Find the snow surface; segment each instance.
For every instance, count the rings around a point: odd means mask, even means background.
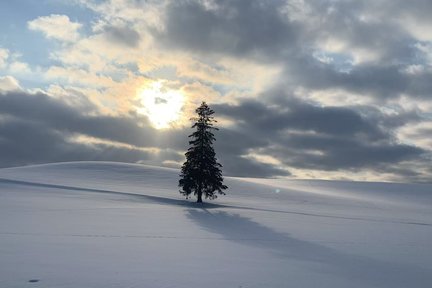
[[[201,206],[182,198],[177,189],[178,170],[139,165],[103,162],[73,162],[4,169],[0,169],[0,287],[244,287],[428,287],[432,287],[432,185],[267,179],[251,179],[227,178],[228,194]]]

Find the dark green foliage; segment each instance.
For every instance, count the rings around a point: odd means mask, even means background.
[[[198,117],[190,119],[196,122],[191,127],[197,129],[189,137],[193,139],[189,141],[190,147],[186,153],[186,160],[181,169],[179,184],[181,188],[180,193],[184,195],[188,198],[192,192],[197,198],[197,202],[202,202],[202,195],[209,199],[213,199],[217,198],[216,192],[225,196],[224,190],[228,188],[223,183],[223,179],[221,170],[222,165],[217,162],[216,156],[212,142],[216,140],[212,131],[219,130],[213,126],[213,122],[218,122],[213,118],[214,110],[213,112],[204,101],[196,110]]]

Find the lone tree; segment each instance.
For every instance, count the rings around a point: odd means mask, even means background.
[[[222,165],[217,162],[216,156],[212,142],[216,140],[212,131],[220,129],[213,127],[213,122],[217,122],[212,115],[215,114],[204,101],[202,104],[195,110],[198,116],[190,119],[194,121],[192,128],[197,129],[189,137],[193,138],[189,143],[190,147],[185,154],[186,160],[181,169],[179,184],[181,188],[180,193],[185,195],[187,199],[192,192],[197,196],[197,203],[202,203],[202,195],[204,194],[206,199],[213,199],[217,198],[216,192],[225,196],[224,190],[228,188],[223,183],[223,179],[221,170]]]

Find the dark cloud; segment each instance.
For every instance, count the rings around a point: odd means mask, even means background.
[[[28,94],[24,92],[10,92],[0,94],[0,167],[24,165],[28,164],[78,160],[105,160],[131,162],[136,162],[142,160],[150,159],[155,156],[137,148],[106,144],[102,141],[96,144],[79,142],[74,139],[77,135],[83,135],[100,139],[138,146],[145,146],[155,147],[157,143],[154,136],[146,141],[145,133],[152,135],[156,133],[150,128],[138,127],[139,122],[144,120],[129,117],[89,116],[59,100],[53,98],[41,93],[35,94]],[[93,108],[88,107],[87,111]]]
[[[353,109],[346,107],[325,107],[309,104],[298,99],[279,96],[267,104],[252,100],[245,100],[237,105],[220,104],[213,106],[218,117],[233,119],[237,125],[216,132],[217,140],[215,144],[217,155],[223,165],[225,175],[249,177],[269,177],[290,175],[289,168],[311,169],[324,171],[367,169],[378,171],[398,171],[406,177],[420,177],[410,168],[397,168],[397,164],[404,161],[414,161],[425,163],[424,150],[416,147],[398,143],[391,132],[398,124],[403,125],[407,121],[418,121],[416,115],[400,113],[403,121],[397,121],[398,117],[394,115],[388,116],[380,114],[378,110],[365,116]],[[88,107],[84,113],[62,101],[41,93],[35,94],[28,94],[24,92],[10,92],[0,94],[0,158],[2,167],[61,161],[92,160],[104,160],[128,162],[161,163],[167,160],[177,162],[182,162],[182,152],[187,149],[187,135],[192,131],[188,129],[157,131],[149,126],[146,119],[133,114],[120,117],[107,116],[90,113],[96,107]],[[278,167],[271,164],[260,162],[249,156],[257,152],[264,156],[268,155],[280,160],[286,166]],[[101,140],[98,142],[79,142],[75,136],[82,135]],[[162,151],[156,154],[140,149],[144,147],[160,147]],[[134,146],[116,145],[102,140],[117,142]],[[374,110],[361,107],[365,111]]]
[[[38,123],[43,127],[70,134],[77,133],[101,139],[123,143],[141,147],[153,147],[168,148],[167,143],[176,148],[183,147],[177,139],[185,136],[183,131],[158,131],[151,127],[148,121],[144,116],[140,116],[133,114],[117,117],[101,115],[94,116],[88,115],[91,113],[81,113],[81,107],[77,109],[59,100],[53,98],[41,93],[35,94],[29,94],[22,92],[10,92],[0,96],[0,114],[8,115],[26,122]],[[95,106],[92,111],[96,113]]]
[[[320,18],[319,26],[310,28],[315,32],[313,36],[318,43],[329,36],[343,42],[347,47],[343,53],[349,53],[353,50],[365,54],[376,54],[369,61],[351,66],[348,73],[333,63],[325,64],[314,59],[308,51],[301,51],[298,57],[294,57],[286,60],[287,77],[291,78],[294,84],[317,90],[341,88],[347,91],[362,94],[367,94],[378,99],[399,98],[402,94],[406,97],[414,97],[431,98],[432,84],[429,80],[432,76],[431,71],[427,69],[413,73],[407,73],[409,66],[428,63],[427,55],[423,55],[416,46],[419,41],[406,28],[401,20],[409,18],[417,23],[428,18],[424,17],[426,11],[431,11],[430,1],[419,0],[408,3],[401,1],[344,1],[331,4],[327,1],[319,2],[314,2],[310,5],[313,15],[320,15],[321,11],[332,8],[331,12]]]
[[[101,144],[88,144],[75,142],[70,139],[73,135],[52,129],[39,123],[24,121],[9,120],[0,122],[0,167],[6,167],[17,166],[40,163],[46,163],[64,161],[97,160],[105,160],[125,162],[135,162],[148,159],[152,156],[148,153],[135,149],[129,149]]]
[[[351,109],[342,107],[322,107],[305,103],[293,97],[288,99],[279,99],[277,103],[273,103],[264,104],[256,100],[245,100],[239,105],[225,105],[227,104],[216,105],[215,108],[221,115],[237,120],[240,126],[245,126],[243,130],[252,130],[257,133],[272,134],[283,131],[288,130],[317,133],[331,135],[336,135],[346,137],[361,136],[367,139],[378,139],[383,137],[383,132],[377,127],[368,121],[358,113]]]
[[[389,18],[384,20],[380,17],[385,17],[386,11],[394,7],[390,1],[336,1],[318,1],[308,2],[309,14],[315,20],[302,23],[311,29],[310,37],[317,41],[321,41],[329,38],[341,41],[350,48],[358,50],[362,49],[378,54],[382,57],[380,61],[389,64],[396,61],[398,63],[405,61],[415,56],[412,45],[412,36],[403,29],[401,29]],[[395,16],[389,13],[388,16]],[[381,2],[381,5],[377,3],[375,2]]]
[[[301,168],[330,171],[337,170],[349,169],[370,168],[381,169],[387,165],[394,165],[402,161],[420,158],[425,151],[422,149],[412,146],[394,143],[386,143],[388,139],[383,139],[378,143],[374,143],[362,142],[357,139],[352,139],[332,137],[320,135],[294,135],[288,136],[284,147],[270,148],[266,152],[280,159],[287,165]]]
[[[217,152],[217,155],[224,167],[223,170],[227,175],[241,177],[263,177],[286,176],[291,175],[287,170],[278,168],[273,165],[256,161],[252,159],[243,157],[241,157],[247,155],[250,149],[258,149],[270,145],[271,140],[264,137],[257,137],[252,130],[239,130],[225,129],[225,128],[216,132],[216,137],[215,148]],[[220,106],[216,106],[216,113],[223,115],[223,113],[218,113]],[[238,117],[237,120],[246,119]]]
[[[284,62],[286,73],[281,81],[290,81],[292,87],[302,86],[308,89],[316,90],[331,89],[341,89],[359,94],[365,94],[380,101],[397,98],[401,96],[417,98],[431,98],[432,84],[429,80],[432,76],[430,69],[425,69],[416,73],[406,73],[411,65],[424,65],[429,62],[426,55],[419,51],[416,45],[419,41],[405,26],[401,19],[410,19],[416,24],[428,22],[432,25],[430,18],[425,17],[425,11],[431,11],[430,1],[419,0],[408,3],[401,1],[320,1],[308,2],[309,14],[311,18],[301,23],[306,27],[308,43],[315,43],[311,45],[303,42],[295,54],[280,60]],[[313,55],[314,51],[326,48],[324,44],[329,38],[345,47],[341,51],[328,56],[334,59],[328,63],[319,62]],[[353,63],[352,54],[371,59],[358,63]],[[339,63],[339,58],[345,58],[345,62]]]
[[[401,65],[367,64],[354,66],[349,72],[339,71],[332,65],[322,63],[312,57],[307,58],[297,59],[286,64],[286,69],[285,80],[280,80],[291,83],[291,87],[300,86],[313,90],[340,89],[373,98],[379,101],[398,98],[402,95],[414,98],[432,98],[432,84],[430,80],[432,73],[428,71],[424,71],[414,74],[405,72],[407,67]]]
[[[138,46],[141,38],[139,33],[131,28],[130,27],[122,26],[124,27],[118,26],[107,26],[105,27],[104,28],[105,36],[111,41],[120,45],[128,46],[133,48]]]
[[[291,44],[297,42],[300,27],[297,27],[296,23],[292,22],[282,13],[284,2],[277,0],[269,2],[265,1],[247,0],[234,1],[230,0],[222,0],[218,1],[212,1],[210,7],[206,6],[204,2],[192,1],[172,1],[168,6],[165,17],[166,21],[164,32],[155,32],[156,37],[164,43],[167,47],[175,49],[185,49],[203,53],[214,53],[229,54],[241,57],[247,56],[262,57],[270,59],[276,55],[282,55],[286,49],[290,49]]]
[[[167,160],[177,162],[183,161],[182,154],[187,148],[189,129],[165,130],[156,130],[150,126],[145,117],[132,114],[120,117],[97,115],[97,109],[89,103],[85,110],[81,105],[77,108],[42,93],[30,94],[23,92],[0,93],[0,167],[6,167],[30,164],[64,161],[93,160],[100,160],[160,164]],[[250,135],[223,129],[217,134],[217,153],[225,167],[223,174],[235,176],[264,176],[289,175],[286,171],[240,156],[247,152],[248,147],[259,147],[268,143]],[[100,141],[95,143],[78,142],[76,137],[80,135],[88,136]],[[147,148],[156,147],[162,149],[157,154],[139,148]],[[100,140],[112,141],[135,146],[133,147],[112,144]]]
[[[390,117],[395,120],[396,116],[377,115],[378,111],[369,119],[352,108],[342,107],[325,107],[309,104],[294,98],[283,99],[279,97],[277,105],[265,104],[258,101],[246,100],[236,105],[219,104],[213,107],[222,116],[237,120],[238,126],[236,130],[239,134],[236,138],[243,139],[239,131],[245,132],[257,139],[271,139],[271,141],[263,141],[257,145],[251,144],[247,140],[241,140],[242,150],[235,152],[245,154],[250,150],[259,149],[260,154],[273,156],[289,167],[327,171],[369,169],[381,170],[407,160],[422,160],[426,151],[417,147],[398,143],[388,126],[379,126],[387,124],[386,118]],[[407,118],[407,115],[402,113],[401,117]],[[397,125],[392,121],[391,128]],[[401,126],[406,122],[400,121]]]
[[[242,157],[233,155],[234,156],[228,158],[226,154],[222,154],[222,160],[224,164],[223,170],[226,174],[230,176],[241,177],[257,177],[262,178],[280,176],[287,176],[291,175],[289,171],[273,166],[275,165],[260,162]]]

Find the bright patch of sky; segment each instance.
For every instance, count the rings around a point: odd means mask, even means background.
[[[317,50],[312,53],[314,58],[323,63],[334,67],[334,69],[340,72],[348,72],[352,69],[354,65],[352,57],[340,53],[336,53],[328,52],[321,50]]]
[[[37,1],[29,0],[19,0],[15,1],[0,1],[0,16],[2,25],[0,25],[0,47],[7,49],[20,61],[29,64],[37,74],[36,66],[43,70],[56,62],[49,55],[61,44],[55,42],[42,36],[40,32],[29,29],[28,22],[36,19],[41,16],[60,15],[66,15],[73,21],[88,24],[97,16],[90,10],[78,5],[72,5],[72,1],[48,0]],[[47,85],[48,83],[41,77],[37,79],[33,76],[29,77],[25,75],[17,76],[21,84],[29,88],[36,88],[40,85]],[[87,25],[84,24],[80,32],[85,33],[91,28]]]

